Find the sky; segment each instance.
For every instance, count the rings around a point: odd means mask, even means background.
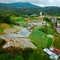
[[[32,3],[36,5],[38,5],[42,7],[47,6],[59,6],[60,8],[60,0],[0,0],[0,3],[7,3],[20,2],[28,2]]]

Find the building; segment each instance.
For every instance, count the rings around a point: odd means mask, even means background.
[[[41,18],[43,15],[41,11],[40,14]]]
[[[57,17],[57,27],[60,28],[60,18],[58,19]]]
[[[60,55],[60,50],[52,47],[52,48],[49,49],[55,53],[55,54]]]
[[[60,52],[60,51],[56,50],[55,48],[49,48],[51,49],[45,48],[43,51],[49,55],[51,59],[58,60],[60,56],[59,52]],[[56,54],[57,53],[59,54]]]
[[[52,18],[52,22],[54,27],[57,27],[57,18]]]

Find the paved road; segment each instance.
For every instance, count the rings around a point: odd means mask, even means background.
[[[56,30],[59,34],[60,32],[60,28],[56,28]]]

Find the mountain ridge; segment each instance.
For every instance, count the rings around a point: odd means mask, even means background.
[[[14,8],[21,7],[28,7],[26,8],[33,7],[40,7],[38,6],[28,2],[15,2],[13,3],[0,3],[0,8],[1,6],[4,7],[9,7],[13,8],[16,7]]]
[[[51,6],[41,7],[28,2],[16,2],[12,3],[0,3],[0,14],[2,10],[2,14],[4,12],[8,13],[6,12],[12,12],[12,11],[18,14],[28,14],[29,15],[36,14],[40,15],[39,14],[41,10],[45,16],[46,14],[51,15],[59,15],[60,17],[60,7],[56,6]]]

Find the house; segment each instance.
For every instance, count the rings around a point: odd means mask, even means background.
[[[46,48],[43,50],[43,51],[49,55],[51,59],[58,60],[58,59],[60,56],[57,54],[52,50],[51,51],[51,47],[50,49]]]
[[[35,17],[39,15],[36,14],[32,14],[34,15],[31,15],[31,17]]]
[[[55,28],[56,26],[57,28],[57,18],[52,18],[52,22]]]
[[[58,20],[57,21],[57,27],[60,28],[60,19]]]
[[[29,23],[30,25],[41,26],[42,26],[42,21],[40,22],[38,21],[34,22],[36,21]]]
[[[49,49],[55,53],[55,54],[60,55],[60,50],[52,47],[52,48]]]

